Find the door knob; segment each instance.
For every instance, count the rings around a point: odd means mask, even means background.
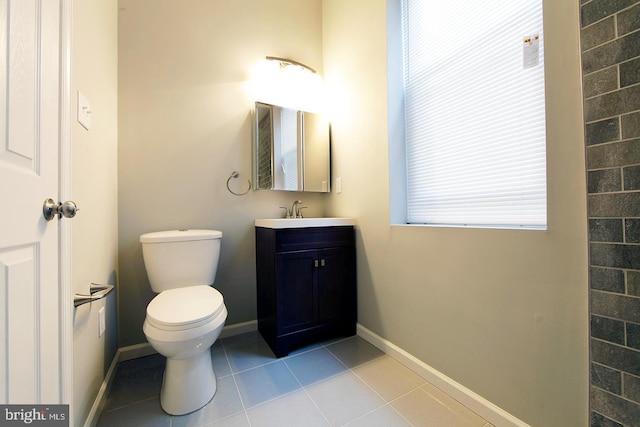
[[[44,218],[48,221],[52,220],[57,214],[60,219],[63,215],[66,218],[73,218],[76,214],[79,209],[76,204],[72,201],[66,201],[62,203],[55,203],[54,199],[49,198],[44,201],[43,208],[43,214]]]

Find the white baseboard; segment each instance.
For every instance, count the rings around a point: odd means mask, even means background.
[[[412,370],[436,387],[497,427],[530,427],[529,425],[472,391],[390,342],[374,333],[358,323],[357,328],[357,335],[369,342],[396,360]]]
[[[99,416],[106,404],[106,400],[119,362],[130,360],[158,353],[148,342],[124,347],[118,349],[113,359],[86,420],[83,427],[96,427]],[[219,338],[225,338],[257,330],[257,320],[225,326],[222,331]]]
[[[249,332],[257,331],[258,324],[257,320],[253,320],[247,322],[232,324],[234,325],[225,326],[222,331],[219,338],[227,338],[233,336],[238,335]]]
[[[106,398],[110,389],[116,370],[117,364],[120,359],[121,350],[118,349],[107,372],[96,397],[89,413],[84,423],[84,427],[96,427],[99,417],[99,416],[106,404]]]
[[[357,335],[361,337],[415,372],[426,380],[482,417],[497,427],[530,427],[530,426],[472,391],[443,374],[392,343],[384,339],[358,323],[357,328]],[[147,342],[135,345],[119,348],[104,379],[97,396],[84,424],[84,427],[95,427],[100,414],[106,403],[106,398],[115,374],[118,362],[125,361],[157,353]],[[250,321],[223,327],[220,339],[257,330],[257,321]]]
[[[116,356],[117,362],[121,362],[125,361],[139,358],[158,353],[148,342],[147,343],[143,343],[120,348],[118,350]]]

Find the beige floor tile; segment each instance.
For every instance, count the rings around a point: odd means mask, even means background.
[[[484,427],[487,423],[487,421],[463,405],[428,382],[421,388],[426,392],[450,410],[466,420],[467,420],[470,425],[475,426]]]
[[[386,405],[357,419],[349,423],[344,427],[411,427],[411,424],[392,407],[390,405]]]
[[[421,389],[417,389],[392,402],[391,405],[401,414],[414,426],[462,427],[468,427],[473,426],[468,421],[450,410],[426,392]]]
[[[388,402],[393,400],[401,396],[426,383],[424,379],[389,356],[385,356],[364,365],[354,369],[355,374],[358,376],[370,386]]]
[[[353,373],[347,372],[311,386],[305,389],[332,425],[342,425],[370,412],[386,403],[381,398]]]

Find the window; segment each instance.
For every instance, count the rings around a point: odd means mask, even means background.
[[[402,10],[407,186],[407,223],[470,226],[546,228],[546,146],[542,0],[489,0],[478,2],[463,0],[402,0]]]

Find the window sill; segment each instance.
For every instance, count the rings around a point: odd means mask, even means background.
[[[496,225],[469,225],[447,224],[429,224],[407,223],[394,223],[389,225],[393,227],[406,227],[413,228],[417,227],[432,228],[444,228],[467,229],[479,229],[512,230],[535,231],[545,231],[549,228],[546,226],[518,226],[506,225],[502,226]]]

